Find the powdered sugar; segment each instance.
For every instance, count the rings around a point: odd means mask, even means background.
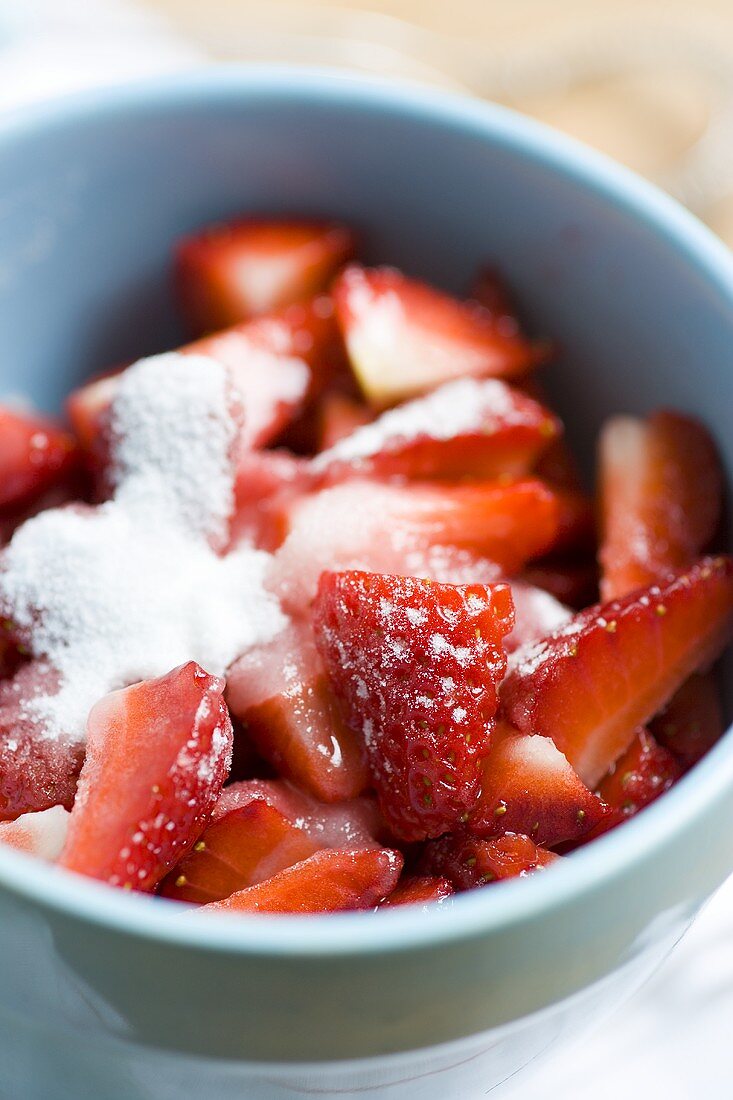
[[[284,626],[284,615],[262,583],[269,556],[244,544],[225,556],[217,555],[209,539],[221,537],[233,502],[234,476],[233,452],[238,427],[230,410],[227,374],[220,365],[203,357],[171,355],[142,361],[126,371],[112,410],[116,488],[113,499],[97,508],[48,509],[19,528],[5,552],[0,575],[0,598],[5,612],[28,638],[32,656],[45,658],[61,676],[60,692],[35,699],[27,708],[44,735],[83,737],[89,708],[107,692],[141,679],[159,676],[187,660],[195,660],[211,673],[220,676],[239,654],[272,638]]]
[[[427,395],[405,403],[397,408],[381,415],[377,420],[358,429],[316,457],[313,463],[314,470],[323,469],[336,462],[354,462],[415,440],[424,439],[449,440],[470,432],[490,433],[501,427],[518,426],[530,422],[524,405],[513,399],[510,389],[499,380],[463,378],[443,385]]]

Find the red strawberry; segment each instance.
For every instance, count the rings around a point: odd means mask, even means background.
[[[353,472],[374,472],[381,476],[403,476],[413,478],[454,478],[468,475],[475,478],[521,477],[530,471],[540,453],[561,430],[561,425],[547,410],[527,396],[498,380],[464,378],[445,384],[426,396],[419,397],[381,415],[371,424],[356,431],[314,459],[313,468],[329,478],[353,477]]]
[[[662,712],[654,718],[649,727],[657,741],[672,753],[683,768],[687,769],[697,762],[720,737],[725,729],[722,712],[720,692],[712,674],[699,674],[691,677],[680,687]]]
[[[257,884],[313,854],[319,847],[306,834],[266,801],[255,797],[245,805],[230,812],[209,825],[188,855],[183,858],[164,880],[160,891],[163,895],[177,900],[202,904],[223,899],[238,891]]]
[[[556,559],[554,557],[531,563],[524,568],[522,575],[523,581],[545,590],[553,596],[562,604],[580,610],[598,601],[598,571],[595,562],[586,560]]]
[[[610,420],[603,430],[600,445],[600,488],[603,534],[600,558],[603,569],[601,592],[603,599],[611,599],[690,567],[701,552],[707,548],[718,527],[721,513],[722,473],[716,448],[705,428],[698,421],[670,412],[659,412],[646,421],[623,417]]]
[[[306,607],[313,596],[321,571],[357,568],[378,572],[426,576],[446,582],[493,582],[499,573],[517,571],[528,559],[546,550],[557,534],[558,502],[552,491],[536,480],[453,485],[414,483],[407,486],[361,480],[276,504],[273,524],[279,521],[285,541],[277,553],[271,576],[271,583],[292,607]]]
[[[537,641],[551,633],[572,618],[572,612],[552,596],[549,592],[520,580],[512,580],[511,587],[515,610],[515,627],[505,640],[505,648],[509,654],[522,646]]]
[[[548,737],[516,735],[494,738],[488,754],[482,763],[481,799],[468,818],[468,828],[477,835],[487,837],[509,832],[527,834],[538,844],[550,847],[581,836],[597,825],[605,816],[605,809],[599,798],[585,786],[563,755]]]
[[[23,413],[0,406],[0,507],[5,508],[26,504],[63,479],[77,462],[77,450],[74,438],[49,419]]]
[[[0,819],[12,819],[31,812],[45,810],[57,804],[70,808],[73,801],[84,754],[84,747],[70,738],[54,738],[46,735],[40,718],[33,717],[33,700],[56,693],[59,686],[58,675],[42,661],[32,661],[17,668],[12,678],[0,681]]]
[[[372,415],[368,407],[349,395],[334,392],[324,395],[319,412],[318,437],[318,451],[326,451],[351,434],[371,421]]]
[[[446,877],[459,892],[513,877],[524,877],[534,872],[543,870],[560,857],[538,846],[527,835],[508,833],[488,841],[460,834],[447,836],[427,842],[419,861],[420,872]]]
[[[542,358],[542,349],[532,344],[516,331],[507,332],[501,321],[475,302],[462,302],[425,284],[408,278],[393,268],[366,269],[355,265],[346,269],[336,281],[333,291],[337,314],[354,371],[369,402],[377,407],[388,406],[456,378],[470,375],[508,377],[524,374]]]
[[[339,267],[353,255],[355,242],[352,232],[343,226],[317,220],[269,219],[250,218],[212,226],[181,241],[176,251],[175,278],[183,314],[192,331],[202,333],[213,331],[310,297],[325,289]]]
[[[276,497],[282,500],[299,496],[310,487],[311,477],[308,462],[283,449],[258,451],[244,450],[240,455],[237,464],[235,487],[235,510],[230,529],[231,543],[235,544],[243,540],[250,541],[265,549],[273,549],[280,537],[281,525],[271,519],[271,503]]]
[[[236,893],[224,900],[209,904],[205,909],[215,912],[321,913],[372,908],[393,891],[398,881],[403,861],[399,852],[388,849],[375,849],[358,851],[327,849],[316,853],[309,858],[282,871],[264,882]]]
[[[377,907],[381,909],[388,907],[401,906],[407,904],[425,906],[432,903],[441,903],[454,894],[453,886],[447,878],[434,876],[413,876],[403,878],[392,893]]]
[[[229,670],[227,678],[227,700],[232,711],[241,721],[260,754],[282,774],[323,801],[334,802],[355,797],[366,787],[368,778],[362,747],[352,731],[344,725],[329,686],[322,662],[316,650],[310,624],[292,623],[266,645],[252,649],[237,660]]]
[[[692,672],[713,662],[729,638],[733,619],[733,560],[721,557],[708,558],[662,585],[639,591],[617,601],[587,609],[545,640],[512,656],[513,666],[503,685],[502,698],[508,717],[522,732],[550,736],[588,786],[594,786],[630,744],[635,730],[649,720],[666,702]]]
[[[657,742],[647,730],[640,728],[629,747],[616,762],[610,773],[601,782],[597,791],[603,800],[614,812],[614,817],[621,820],[634,814],[668,790],[682,773],[682,769],[671,754]]]
[[[230,766],[232,739],[231,723],[222,697],[223,682],[190,662],[157,679],[144,681],[107,696],[92,709],[88,723],[87,754],[71,818],[68,839],[60,862],[67,868],[127,889],[151,890],[194,844],[209,817]]]
[[[27,813],[12,821],[0,821],[0,844],[5,844],[27,854],[52,862],[57,860],[64,846],[68,829],[69,813],[64,807],[57,805],[45,810]]]
[[[438,835],[454,827],[473,807],[479,795],[480,761],[487,750],[497,704],[496,688],[507,666],[501,640],[514,623],[509,586],[450,586],[417,579],[356,572],[322,575],[314,607],[315,636],[349,725],[364,738],[372,776],[385,820],[396,836],[409,841]]]

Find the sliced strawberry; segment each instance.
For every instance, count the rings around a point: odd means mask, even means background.
[[[375,472],[381,476],[403,476],[413,478],[452,478],[470,476],[475,478],[520,477],[529,473],[542,449],[561,432],[561,425],[551,413],[527,396],[496,379],[463,378],[445,384],[432,392],[384,413],[371,424],[359,429],[314,459],[313,468],[329,478],[349,476],[355,472]]]
[[[237,464],[235,487],[235,510],[231,525],[231,543],[249,541],[265,549],[273,549],[280,537],[281,525],[272,519],[272,503],[276,497],[283,502],[298,497],[311,486],[312,480],[308,462],[284,450],[243,450]]]
[[[402,879],[395,889],[377,908],[382,908],[406,905],[419,905],[423,907],[432,903],[441,903],[454,894],[453,886],[447,878],[435,876],[409,876]]]
[[[10,679],[0,681],[0,819],[12,819],[31,812],[45,810],[58,804],[71,808],[84,755],[84,747],[70,738],[56,738],[49,736],[44,728],[42,714],[33,712],[35,701],[53,694],[59,689],[58,675],[42,661],[32,661],[19,667]]]
[[[462,302],[425,284],[408,278],[393,268],[366,269],[355,265],[346,269],[336,281],[333,291],[338,319],[343,332],[352,366],[367,399],[376,407],[385,407],[459,377],[468,376],[512,377],[526,373],[542,358],[542,350],[516,331],[507,332],[501,321],[475,302]]]
[[[25,853],[50,862],[55,862],[59,857],[64,846],[68,830],[69,812],[63,806],[57,805],[45,810],[27,813],[12,821],[0,821],[0,844],[5,844]]]
[[[484,840],[460,834],[447,836],[427,842],[419,861],[420,870],[425,873],[446,877],[457,891],[463,891],[513,877],[524,877],[535,872],[544,870],[560,857],[538,846],[527,836],[508,832],[502,836],[488,840]]]
[[[509,654],[522,646],[537,641],[551,633],[572,618],[572,612],[546,591],[520,580],[512,580],[511,587],[515,610],[515,626],[505,640],[505,648]]]
[[[0,508],[6,508],[26,504],[63,479],[75,465],[78,456],[74,437],[50,420],[35,414],[31,415],[0,406]]]
[[[658,742],[670,751],[684,769],[688,769],[695,763],[718,741],[725,729],[719,689],[712,674],[698,674],[689,678],[678,690],[661,713],[654,718],[650,725],[650,730]]]
[[[488,755],[482,763],[481,797],[468,819],[468,828],[478,836],[489,837],[509,832],[527,834],[538,844],[549,847],[580,837],[598,824],[605,815],[605,808],[597,796],[585,786],[563,755],[548,737],[517,735],[493,739]]]
[[[577,610],[582,609],[598,601],[598,570],[594,561],[588,561],[583,558],[577,560],[557,558],[553,557],[530,563],[523,571],[521,580],[546,591],[556,598],[560,603]]]
[[[542,642],[512,654],[512,668],[501,690],[507,716],[522,732],[550,736],[588,786],[593,787],[631,743],[635,730],[658,712],[691,673],[712,663],[728,640],[733,622],[733,560],[722,557],[706,559],[662,585],[639,591],[617,601],[587,609]]]
[[[600,441],[600,488],[603,534],[600,556],[603,571],[601,597],[608,600],[653,583],[690,566],[711,541],[720,523],[723,476],[716,448],[706,429],[696,420],[669,412],[659,412],[646,421],[625,417],[614,418],[605,425]]]
[[[232,739],[231,723],[222,697],[223,682],[190,662],[157,679],[144,681],[107,696],[92,709],[88,723],[87,753],[61,864],[69,869],[127,889],[150,890],[192,847],[208,820],[230,766]]]
[[[306,834],[266,801],[255,798],[246,805],[233,810],[208,826],[187,856],[183,858],[164,880],[160,891],[164,896],[178,900],[202,904],[223,899],[238,891],[257,884],[313,854],[319,847]]]
[[[212,226],[181,241],[176,251],[175,278],[182,312],[191,330],[198,333],[210,332],[310,297],[325,289],[340,266],[353,256],[355,244],[354,234],[346,227],[329,222],[312,220],[250,218]]]
[[[623,819],[636,813],[669,789],[682,773],[682,769],[670,752],[663,748],[647,730],[640,728],[629,747],[616,762],[609,774],[604,777],[598,788],[599,795],[612,810],[616,818]]]
[[[352,850],[325,849],[257,885],[238,892],[223,901],[212,903],[205,908],[211,911],[290,913],[319,913],[372,908],[393,891],[398,881],[403,861],[399,852],[390,849]]]
[[[414,579],[357,572],[322,575],[314,607],[315,636],[349,726],[364,738],[372,776],[385,820],[396,836],[409,841],[438,835],[454,827],[474,805],[479,795],[479,762],[487,750],[497,704],[496,688],[507,666],[501,640],[514,623],[509,586],[452,586]]]
[[[514,573],[530,558],[542,553],[557,536],[559,507],[555,494],[540,482],[531,479],[504,484],[495,482],[460,485],[417,483],[406,485],[354,481],[293,500],[284,500],[278,518],[285,541],[276,556],[270,581],[291,606],[304,607],[312,598],[321,571],[360,568],[378,572],[426,576],[450,582],[494,581],[498,572]]]
[[[335,392],[324,395],[319,411],[317,451],[326,451],[371,421],[372,415],[368,407],[356,399],[345,394]]]
[[[323,801],[336,802],[355,797],[367,786],[368,774],[362,748],[357,737],[343,723],[315,645],[310,624],[293,622],[269,643],[252,649],[233,664],[227,674],[227,700],[232,711],[244,724],[247,734],[261,755],[282,774]]]

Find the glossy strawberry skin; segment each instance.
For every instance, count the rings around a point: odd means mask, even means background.
[[[682,769],[669,751],[662,747],[648,731],[641,727],[629,747],[616,763],[611,772],[601,782],[598,789],[599,795],[610,808],[622,817],[631,816],[669,789],[682,773]]]
[[[78,454],[74,437],[47,418],[19,412],[0,406],[0,508],[11,508],[28,503],[65,477],[77,462]]]
[[[603,540],[600,555],[603,571],[600,591],[604,599],[614,598],[688,568],[709,545],[720,524],[723,476],[715,446],[707,431],[697,420],[663,410],[645,421],[624,417],[609,420],[600,440],[600,495],[602,507]]]
[[[66,868],[126,889],[151,891],[169,869],[190,850],[207,823],[231,764],[232,728],[222,696],[222,682],[190,661],[163,677],[142,682],[107,696],[91,710],[88,726],[87,753],[61,864]]]
[[[254,316],[301,301],[325,289],[338,267],[353,255],[355,241],[351,230],[333,223],[311,220],[249,218],[210,227],[181,241],[178,246],[175,261],[175,279],[182,311],[191,330],[196,333],[206,333],[247,320]]]
[[[510,377],[527,373],[544,354],[544,350],[534,346],[516,331],[509,331],[477,302],[461,302],[423,283],[408,278],[393,268],[366,269],[353,264],[342,272],[332,289],[336,310],[353,368],[368,401],[376,407],[385,407],[435,387],[453,378],[468,376]]]
[[[519,834],[508,832],[502,836],[491,839],[482,839],[463,834],[449,835],[427,842],[420,857],[418,866],[421,873],[445,877],[451,882],[456,891],[464,891],[487,885],[507,878],[522,877],[545,869],[561,857],[538,846],[529,837]]]
[[[286,914],[328,912],[371,909],[392,892],[397,884],[403,863],[401,853],[388,849],[351,850],[325,849],[257,885],[238,892],[226,899],[206,906],[206,912],[262,912]]]
[[[436,876],[407,876],[402,879],[393,892],[377,907],[381,909],[407,905],[419,905],[423,907],[430,904],[441,903],[454,894],[453,886],[447,878]]]
[[[416,841],[451,830],[473,807],[479,794],[479,765],[488,748],[497,702],[497,686],[507,665],[501,639],[512,628],[513,608],[508,586],[451,586],[409,578],[354,572],[322,575],[313,611],[317,642],[348,725],[363,737],[372,776],[385,820],[397,837]]]
[[[733,563],[727,557],[705,558],[689,570],[660,585],[581,612],[566,627],[528,651],[521,651],[502,688],[502,700],[509,720],[523,732],[550,736],[588,786],[593,787],[628,747],[636,730],[661,709],[690,673],[713,662],[729,639],[733,614]]]

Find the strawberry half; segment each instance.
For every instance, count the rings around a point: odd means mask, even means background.
[[[78,454],[74,437],[47,418],[18,412],[0,405],[0,508],[11,508],[32,501],[65,477],[76,463]]]
[[[616,601],[587,609],[546,639],[512,655],[512,668],[502,687],[502,699],[508,718],[520,731],[551,737],[589,788],[594,786],[628,747],[636,729],[658,712],[691,673],[713,662],[728,641],[733,623],[733,562],[728,557],[705,558],[687,572],[674,577],[665,584],[638,591]]]
[[[602,567],[601,598],[610,599],[650,584],[689,567],[709,545],[720,523],[723,477],[716,448],[706,429],[696,420],[670,412],[659,412],[646,421],[625,417],[611,419],[603,429],[600,444],[600,492],[603,534],[600,556]]]
[[[254,648],[234,662],[227,674],[227,700],[232,712],[244,725],[246,733],[262,756],[281,774],[323,801],[336,802],[355,797],[367,786],[368,776],[363,750],[357,737],[344,724],[329,685],[321,659],[316,649],[310,623],[293,622],[268,644]]]
[[[599,795],[611,809],[616,823],[636,813],[669,789],[682,773],[682,769],[670,752],[663,748],[647,730],[640,728],[628,748],[617,761],[610,773],[602,780],[598,788]]]
[[[144,681],[107,696],[93,707],[88,720],[87,754],[70,822],[68,839],[60,862],[65,868],[129,889],[149,891],[192,846],[207,823],[231,763],[232,727],[222,696],[223,682],[190,662],[157,679]]]
[[[502,641],[514,623],[509,586],[450,586],[417,579],[356,572],[322,575],[313,609],[316,638],[348,725],[364,739],[373,780],[385,820],[396,836],[409,841],[438,835],[454,827],[475,804],[479,794],[481,759],[487,751],[497,704],[497,686],[507,666]]]
[[[45,735],[42,718],[33,716],[33,701],[55,693],[60,685],[57,674],[41,660],[35,660],[20,666],[11,678],[0,681],[0,819],[12,819],[36,811],[43,811],[57,804],[70,808],[74,800],[78,777],[84,756],[84,747],[71,738],[56,738]]]
[[[419,859],[419,867],[422,872],[447,878],[458,892],[468,890],[508,878],[521,877],[543,870],[561,857],[540,847],[529,836],[509,832],[488,841],[460,834],[447,836],[427,842]]]
[[[346,227],[325,221],[251,218],[212,226],[179,242],[175,259],[175,279],[182,312],[190,329],[197,333],[210,332],[305,299],[325,289],[340,266],[354,254],[355,236]]]
[[[687,770],[700,759],[718,741],[725,729],[719,689],[712,674],[698,674],[689,678],[678,690],[661,713],[650,722],[650,730],[658,742],[671,752],[683,769]]]
[[[0,844],[5,844],[25,853],[50,862],[55,862],[59,857],[63,849],[68,831],[69,813],[64,807],[57,805],[45,810],[24,814],[13,821],[0,821]]]
[[[550,738],[533,735],[516,735],[494,739],[488,754],[482,763],[481,795],[478,804],[469,816],[467,827],[478,836],[489,837],[509,832],[527,834],[538,844],[549,847],[580,837],[596,826],[605,816],[605,808],[599,798],[588,789]]]
[[[543,407],[524,394],[495,379],[464,378],[445,384],[429,394],[415,399],[384,413],[371,424],[361,428],[314,459],[312,469],[330,478],[352,477],[354,472],[374,472],[380,476],[402,476],[412,478],[457,478],[468,475],[474,478],[521,477],[531,470],[539,454],[562,431],[559,421]]]
[[[405,905],[419,905],[423,907],[433,903],[441,903],[454,894],[453,886],[447,878],[435,876],[409,876],[402,879],[396,888],[378,907],[380,909]]]
[[[367,269],[353,264],[341,273],[333,288],[336,310],[354,372],[368,401],[376,407],[389,406],[455,378],[470,376],[510,377],[526,373],[542,358],[543,350],[533,345],[517,331],[510,331],[488,311],[475,302],[462,302],[421,282],[408,278],[394,268]]]
[[[224,900],[206,905],[207,911],[263,912],[284,914],[329,912],[371,909],[392,892],[399,881],[403,860],[399,852],[388,849],[376,849],[360,851],[325,849],[255,886],[239,891]]]

